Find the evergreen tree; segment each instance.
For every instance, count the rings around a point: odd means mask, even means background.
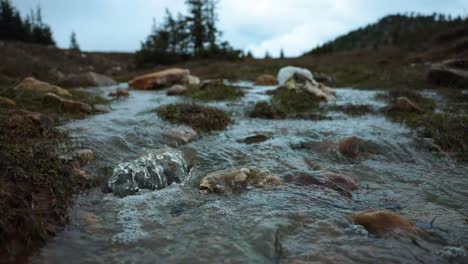
[[[70,39],[70,49],[73,50],[80,51],[80,48],[76,38],[76,33],[74,32],[72,32]]]
[[[267,59],[271,59],[271,55],[268,50],[267,50],[265,54],[265,57],[263,58]]]
[[[285,57],[284,51],[282,48],[280,51],[280,59],[284,59]]]

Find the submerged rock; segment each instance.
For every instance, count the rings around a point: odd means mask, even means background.
[[[393,104],[386,109],[388,111],[407,112],[411,112],[422,113],[426,112],[420,106],[406,97],[399,97],[394,104]]]
[[[120,98],[121,97],[128,97],[129,95],[129,89],[127,88],[119,88],[109,93],[109,96],[114,97]]]
[[[190,71],[186,69],[171,68],[163,71],[157,72],[152,73],[137,77],[130,82],[129,86],[136,89],[146,90],[155,89],[165,86],[178,83],[183,83],[184,80],[190,75]]]
[[[187,93],[188,90],[187,87],[186,87],[182,85],[177,84],[175,85],[174,85],[168,89],[167,90],[166,92],[168,96],[173,96],[182,95],[186,93]]]
[[[61,85],[67,87],[95,87],[110,86],[115,85],[118,83],[110,77],[100,74],[93,72],[86,72],[84,73],[70,74],[64,77],[59,83]]]
[[[264,74],[257,77],[255,83],[256,85],[265,86],[271,86],[278,85],[278,81],[277,81],[276,77],[273,76],[268,74]]]
[[[372,209],[356,213],[351,216],[354,223],[362,226],[369,232],[373,234],[380,235],[413,235],[418,234],[419,230],[414,223],[405,217],[396,214],[392,212],[387,211],[383,211]]]
[[[359,189],[359,185],[358,181],[351,176],[350,175],[333,173],[334,172],[325,172],[321,174],[325,177],[325,178],[328,183],[336,186],[344,190],[351,191],[353,191]]]
[[[190,127],[186,126],[179,126],[172,128],[164,133],[164,134],[173,139],[180,142],[181,143],[186,144],[194,140],[198,135],[198,134],[195,130]]]
[[[344,138],[338,142],[338,147],[341,154],[347,157],[352,159],[357,158],[364,155],[375,154],[379,154],[381,146],[373,142],[363,140],[355,136]]]
[[[107,183],[109,187],[117,197],[122,197],[135,194],[141,189],[158,190],[165,188],[174,183],[180,183],[188,176],[188,165],[181,152],[177,150],[169,148],[152,151],[133,161],[119,164],[114,170],[112,176]]]
[[[14,88],[14,90],[19,91],[28,91],[41,93],[48,94],[46,93],[51,93],[59,96],[70,97],[72,97],[71,96],[70,92],[58,86],[52,85],[46,82],[43,82],[31,77],[27,77],[29,78],[26,78]]]
[[[0,106],[14,106],[17,104],[14,101],[8,98],[2,97],[0,95]]]
[[[93,108],[89,105],[83,102],[66,99],[59,96],[53,93],[47,93],[43,101],[44,104],[49,105],[55,107],[60,111],[62,111],[68,113],[84,113],[88,114],[93,112]]]
[[[270,139],[271,139],[271,135],[258,134],[256,135],[250,136],[245,138],[241,140],[239,140],[236,142],[247,144],[247,145],[261,143],[266,141]]]
[[[108,113],[112,111],[112,108],[109,106],[108,105],[96,104],[97,105],[93,105],[93,108],[94,112],[101,113]]]
[[[437,64],[433,65],[428,74],[428,80],[433,83],[438,85],[454,87],[461,88],[466,88],[468,85],[468,60],[457,59],[455,60],[450,60]]]
[[[243,167],[239,168],[234,168],[212,173],[203,178],[199,186],[200,190],[204,193],[211,193],[229,195],[238,194],[250,187],[255,187],[262,188],[280,185],[284,182],[279,177],[272,174],[267,170],[262,170],[252,167]]]

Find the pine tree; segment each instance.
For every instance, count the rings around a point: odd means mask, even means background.
[[[80,51],[80,48],[78,42],[77,43],[76,33],[73,31],[70,38],[70,49],[73,50]]]
[[[280,51],[280,59],[284,59],[285,57],[284,51],[282,48]]]
[[[271,59],[271,56],[268,50],[267,50],[265,54],[265,59]]]

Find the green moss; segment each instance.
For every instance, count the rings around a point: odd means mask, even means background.
[[[264,101],[256,103],[254,108],[249,115],[254,118],[278,119],[291,118],[299,118],[319,120],[328,118],[323,115],[326,110],[320,107],[321,99],[305,91],[288,89],[283,87],[280,87],[274,91],[270,102],[266,102]]]
[[[233,101],[237,100],[241,98],[246,94],[242,91],[240,87],[231,86],[216,82],[216,83],[205,85],[199,88],[192,87],[189,91],[185,96],[189,97],[196,100],[203,101]]]
[[[169,122],[188,125],[198,132],[208,132],[222,130],[226,128],[231,122],[231,118],[227,113],[220,109],[212,107],[195,104],[174,104],[166,106],[157,109],[157,113],[160,117]]]

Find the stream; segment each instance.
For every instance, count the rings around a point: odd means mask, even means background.
[[[176,126],[160,119],[153,110],[159,106],[189,100],[182,97],[167,97],[164,91],[130,91],[130,98],[112,101],[113,112],[67,123],[64,127],[69,130],[75,145],[93,149],[97,156],[97,164],[114,168],[117,164],[138,158],[147,150],[161,149],[168,145],[180,149],[193,166],[190,177],[183,182],[158,191],[140,191],[137,195],[120,198],[96,188],[79,195],[70,212],[70,223],[35,256],[31,259],[32,263],[309,263],[375,263],[377,258],[381,263],[467,263],[468,227],[468,166],[446,155],[430,153],[424,140],[419,139],[414,131],[400,124],[394,123],[377,113],[353,117],[341,112],[331,112],[332,120],[315,121],[301,120],[265,120],[248,118],[248,112],[257,101],[268,100],[267,91],[276,87],[260,87],[248,82],[239,82],[239,89],[245,89],[246,96],[238,102],[216,102],[207,104],[224,109],[232,115],[234,123],[224,131],[202,136],[187,145],[175,145],[165,132]],[[208,173],[233,167],[249,165],[268,170],[284,179],[286,184],[272,188],[253,188],[239,195],[229,196],[200,194],[198,183]],[[428,234],[417,238],[397,237],[378,237],[371,235],[362,227],[353,224],[350,215],[369,208],[388,210],[405,215]],[[361,187],[348,198],[332,189],[298,184],[294,177],[302,173],[317,173],[312,169],[316,164],[323,170],[351,175],[359,180]],[[378,144],[380,153],[352,161],[341,155],[334,143],[350,135]],[[378,109],[386,104],[374,98],[379,91],[358,90],[343,88],[337,90],[337,105],[366,104]],[[239,141],[256,134],[271,135],[271,139],[261,143],[248,145]],[[106,94],[115,87],[95,88],[93,92]]]

